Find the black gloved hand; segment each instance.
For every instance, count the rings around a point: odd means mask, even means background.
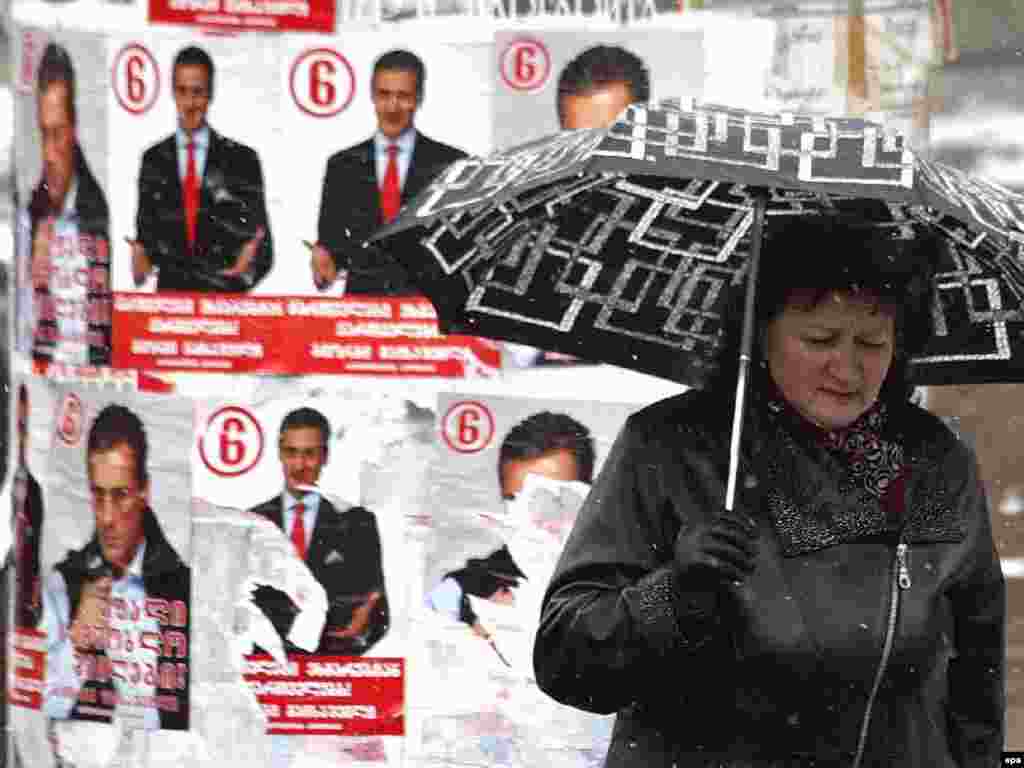
[[[737,510],[722,512],[715,520],[708,522],[695,522],[683,528],[677,536],[674,548],[675,563],[678,573],[685,578],[695,577],[716,580],[741,581],[753,570],[756,547],[757,526],[747,514]]]

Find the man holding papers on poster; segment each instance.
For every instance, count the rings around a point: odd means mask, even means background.
[[[108,405],[97,415],[87,439],[87,472],[95,524],[94,534],[82,549],[71,551],[53,567],[44,590],[44,625],[47,635],[46,680],[43,709],[50,718],[110,722],[115,716],[125,727],[188,730],[190,570],[166,538],[149,503],[148,444],[144,426],[133,412],[122,405]]]
[[[78,140],[75,73],[68,50],[52,42],[44,50],[37,72],[37,117],[42,154],[42,177],[32,193],[26,210],[19,212],[16,237],[18,276],[16,289],[15,342],[20,352],[31,355],[39,363],[61,363],[74,366],[109,365],[111,344],[111,295],[109,265],[109,217],[106,197],[91,171]]]
[[[266,207],[262,169],[257,151],[214,131],[207,121],[207,112],[214,95],[214,64],[207,51],[191,45],[178,52],[173,62],[172,85],[178,118],[177,132],[146,150],[142,158],[138,184],[137,240],[131,241],[133,281],[140,286],[156,268],[158,291],[247,292],[269,272],[273,259],[273,247]]]
[[[293,541],[297,553],[327,593],[328,613],[316,653],[323,655],[363,655],[388,632],[390,619],[382,565],[380,540],[375,515],[361,505],[339,509],[316,489],[320,474],[328,459],[329,423],[319,411],[303,406],[287,414],[280,427],[279,454],[284,476],[284,492],[251,510],[272,521]],[[264,587],[253,597],[283,638],[287,636],[297,611],[290,599],[281,591]],[[307,653],[289,642],[287,647],[290,652]]]
[[[318,243],[311,245],[313,281],[324,290],[345,274],[347,294],[398,295],[413,293],[400,267],[377,246],[364,246],[364,242],[379,226],[392,220],[402,205],[426,187],[433,178],[447,166],[467,154],[461,150],[434,140],[420,132],[414,127],[414,117],[424,98],[425,67],[419,57],[407,50],[392,50],[379,57],[374,64],[371,82],[371,93],[377,120],[377,130],[372,138],[338,152],[329,158],[324,178],[318,226]]]
[[[497,467],[499,485],[506,512],[501,529],[509,541],[483,556],[468,559],[463,567],[445,573],[441,580],[425,597],[425,605],[432,610],[469,626],[475,635],[493,643],[492,635],[474,611],[469,596],[506,606],[516,605],[516,592],[523,591],[521,581],[532,580],[537,606],[567,531],[571,526],[593,479],[595,452],[593,438],[588,428],[567,414],[540,411],[519,422],[508,431],[500,446]]]

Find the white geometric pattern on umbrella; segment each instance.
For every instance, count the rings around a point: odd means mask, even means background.
[[[754,114],[721,107],[685,107],[672,103],[631,106],[611,129],[567,132],[487,158],[466,159],[451,166],[380,235],[386,240],[407,230],[401,251],[430,254],[428,262],[402,258],[409,271],[421,276],[442,317],[461,317],[453,327],[615,361],[692,382],[706,378],[721,342],[723,299],[745,277],[754,206],[751,190],[768,190],[767,221],[779,216],[852,211],[909,236],[916,221],[941,233],[946,249],[934,284],[936,336],[917,362],[940,380],[954,370],[944,364],[1009,360],[1022,355],[1024,283],[1024,197],[914,155],[899,136],[860,119]],[[1014,359],[1015,376],[1024,378],[1024,363]],[[671,350],[690,352],[670,363]],[[1001,375],[992,367],[983,376]]]
[[[910,187],[913,181],[914,157],[904,146],[903,137],[858,120],[784,114],[762,114],[742,113],[722,107],[674,109],[664,102],[654,108],[637,104],[630,108],[627,118],[610,131],[602,147],[594,150],[594,157],[613,157],[648,161],[663,176],[666,161],[675,158],[716,162],[777,173],[787,173],[804,182],[831,182]],[[859,172],[848,177],[837,173],[837,168],[851,168],[848,155],[851,151],[860,155]]]
[[[719,303],[726,287],[740,283],[747,268],[747,252],[737,248],[751,226],[753,201],[743,186],[681,180],[677,188],[662,183],[654,190],[636,183],[612,178],[584,190],[596,215],[584,222],[577,206],[571,217],[551,219],[538,231],[520,239],[510,249],[500,245],[501,257],[488,250],[486,241],[478,237],[474,252],[478,263],[487,266],[481,273],[471,269],[464,273],[472,287],[466,306],[469,311],[554,329],[571,335],[579,313],[589,304],[598,310],[591,321],[598,329],[691,352],[701,345],[717,345],[721,319]],[[771,196],[768,215],[796,215],[841,207],[843,200],[789,191]],[[599,256],[615,235],[632,255],[614,263],[614,280],[598,286],[605,263]],[[653,311],[664,317],[656,334],[631,327],[630,318]],[[558,304],[537,299],[552,289],[566,300]],[[564,195],[561,201],[567,205],[572,201]]]

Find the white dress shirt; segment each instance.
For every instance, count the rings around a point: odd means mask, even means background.
[[[304,494],[300,500],[286,490],[282,494],[283,529],[286,536],[291,539],[295,516],[295,506],[301,501],[304,505],[303,519],[305,536],[305,551],[308,553],[319,508],[320,496],[315,492],[311,491]]]
[[[193,133],[191,139],[194,144],[195,163],[197,177],[200,181],[204,176],[206,162],[208,154],[210,139],[210,129],[205,124]],[[189,136],[180,126],[176,130],[176,139],[179,179],[184,183],[187,173],[188,148]]]
[[[398,148],[397,160],[399,173],[399,182],[400,190],[404,188],[411,162],[416,140],[416,132],[414,128],[410,128],[402,133],[396,140],[386,138],[378,129],[374,136],[374,140],[376,164],[376,176],[378,188],[383,185],[389,160],[388,153],[388,147],[392,144],[396,144]]]
[[[145,593],[142,574],[145,546],[143,541],[123,575],[112,583],[108,647],[105,652],[112,665],[114,687],[119,699],[113,715],[125,728],[160,729],[159,712],[155,704],[158,653],[160,630],[159,622],[145,612]],[[68,719],[75,705],[83,683],[76,670],[75,654],[69,634],[72,621],[67,585],[59,571],[52,570],[43,593],[44,625],[47,635],[47,662],[44,710],[48,716],[57,719]]]

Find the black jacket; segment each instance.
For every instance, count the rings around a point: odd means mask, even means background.
[[[74,161],[77,184],[77,192],[74,205],[78,218],[79,246],[86,254],[89,266],[88,318],[89,365],[106,366],[111,362],[112,299],[110,274],[109,211],[105,196],[89,167],[80,146],[76,144],[74,148]],[[35,360],[42,363],[51,362],[58,339],[57,335],[56,312],[48,289],[35,289],[36,310],[40,318],[35,329],[32,353]],[[30,255],[38,227],[45,217],[61,213],[52,209],[45,183],[41,181],[33,191],[28,209],[31,225]]]
[[[14,581],[15,585],[14,604],[14,626],[34,628],[39,621],[41,610],[41,602],[34,602],[39,596],[40,547],[44,513],[42,494],[40,485],[24,465],[16,469],[12,496],[13,516],[11,531],[13,536],[11,552],[14,560]],[[25,514],[24,550],[18,551],[18,513]]]
[[[393,257],[376,245],[364,246],[364,242],[383,223],[380,206],[374,142],[372,138],[335,153],[329,158],[324,177],[318,223],[318,242],[330,251],[338,268],[348,270],[346,293],[370,295],[400,295],[417,293],[408,283],[405,273],[394,261]],[[447,166],[466,155],[464,151],[436,141],[417,131],[412,157],[401,195],[403,205],[417,195]]]
[[[194,254],[188,247],[183,205],[183,181],[180,177],[175,133],[152,146],[143,154],[138,182],[138,203],[136,233],[153,265],[159,269],[157,291],[226,292],[246,292],[262,280],[273,264],[273,244],[265,201],[264,183],[259,156],[252,148],[218,134],[211,127],[208,151],[201,184]],[[243,245],[257,234],[261,226],[267,232],[249,271],[240,275],[227,277],[217,273],[233,266]]]
[[[146,547],[142,568],[142,577],[147,600],[160,599],[167,601],[166,621],[161,621],[162,649],[157,659],[157,681],[155,694],[160,704],[160,724],[162,729],[189,730],[189,665],[191,597],[190,569],[180,558],[164,535],[152,510],[147,508],[145,512],[144,531]],[[71,551],[54,567],[63,576],[68,593],[70,608],[69,626],[76,613],[84,582],[107,574],[99,543],[94,536],[82,549]],[[113,709],[103,701],[115,688],[103,650],[95,650],[91,666],[96,672],[92,679],[86,680],[79,695],[79,702],[90,699],[90,711],[108,710],[111,714],[90,714],[79,712],[77,704],[72,711],[71,718],[109,722]]]
[[[315,525],[306,554],[305,562],[310,571],[327,593],[328,611],[316,654],[359,655],[367,653],[388,631],[390,620],[382,567],[381,546],[375,515],[364,507],[356,506],[340,512],[325,498],[321,496]],[[282,638],[287,637],[298,610],[286,594],[276,589],[264,587],[258,590],[253,599],[271,621]],[[382,593],[371,614],[367,629],[363,635],[340,639],[327,637],[328,630],[345,628],[351,621],[353,612],[369,593],[374,591]],[[284,532],[281,495],[256,506],[252,512],[270,520]],[[287,642],[287,651],[297,653],[306,652]]]
[[[905,513],[894,528],[874,503],[840,487],[815,447],[778,438],[755,405],[747,416],[744,451],[751,482],[741,482],[741,502],[760,525],[756,568],[740,588],[711,588],[683,580],[672,565],[674,540],[690,519],[707,519],[723,507],[731,415],[729,400],[697,390],[653,405],[629,418],[579,515],[545,597],[533,660],[539,686],[559,701],[591,711],[618,714],[607,767],[851,766],[891,621],[893,641],[868,720],[862,766],[893,768],[989,768],[998,765],[1004,736],[1005,586],[993,542],[986,500],[973,456],[935,417],[909,404],[890,418],[906,453]],[[771,515],[761,499],[783,488],[795,501],[786,517]],[[898,584],[897,544],[906,544],[907,586]]]

